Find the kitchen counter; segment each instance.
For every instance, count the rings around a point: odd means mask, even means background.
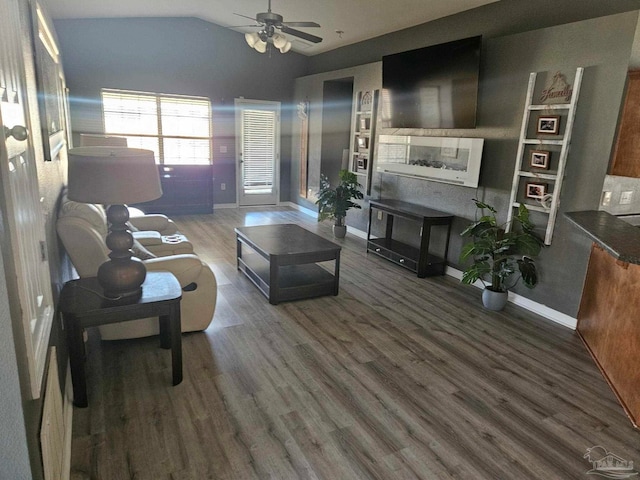
[[[565,216],[612,256],[617,260],[627,263],[640,264],[640,228],[631,225],[615,216],[603,211],[592,211],[584,211],[565,213]]]
[[[615,216],[603,211],[566,212],[566,217],[594,241],[592,248],[578,315],[577,331],[635,427],[640,424],[640,331],[640,307],[637,300],[640,294],[640,229]]]

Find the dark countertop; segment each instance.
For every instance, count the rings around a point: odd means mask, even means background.
[[[640,228],[631,225],[615,216],[603,211],[595,211],[594,210],[564,213],[567,218],[615,258],[621,261],[636,264],[640,264]]]

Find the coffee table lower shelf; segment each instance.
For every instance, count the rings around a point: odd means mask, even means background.
[[[317,264],[284,265],[278,268],[278,291],[277,296],[278,302],[296,300],[327,295],[335,295],[336,283],[334,275]],[[270,299],[270,267],[268,261],[256,254],[250,254],[238,259],[238,267],[256,286],[266,298]]]

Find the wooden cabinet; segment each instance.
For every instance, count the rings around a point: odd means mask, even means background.
[[[631,177],[640,177],[640,71],[633,71],[628,74],[627,86],[621,119],[619,123],[616,144],[614,149],[610,171],[611,175]]]
[[[618,261],[600,247],[594,244],[591,255],[579,312],[577,329],[593,357],[621,402],[625,410],[636,428],[640,421],[640,341],[639,309],[637,299],[640,282],[640,265],[626,263]]]
[[[158,165],[163,192],[163,196],[156,200],[135,205],[146,213],[162,213],[167,215],[178,214],[204,214],[213,213],[213,170],[211,165]]]

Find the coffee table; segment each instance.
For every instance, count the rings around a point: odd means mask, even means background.
[[[340,246],[294,224],[281,224],[277,225],[248,226],[235,228],[237,244],[237,266],[258,288],[272,304],[326,295],[338,295],[339,286]],[[326,261],[335,261],[333,273],[317,264]]]

